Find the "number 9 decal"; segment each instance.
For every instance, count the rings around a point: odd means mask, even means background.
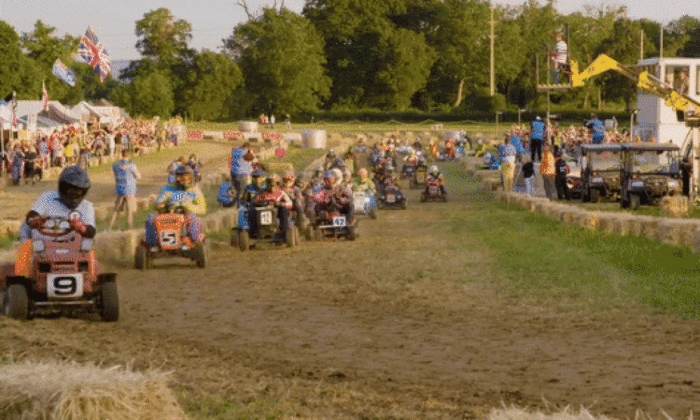
[[[83,287],[82,274],[78,273],[74,274],[51,274],[47,275],[47,294],[49,298],[58,298],[81,297],[83,294]]]

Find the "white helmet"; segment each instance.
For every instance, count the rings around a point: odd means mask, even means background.
[[[439,171],[437,166],[435,165],[431,165],[428,170],[428,173],[432,175],[434,175],[438,173]]]

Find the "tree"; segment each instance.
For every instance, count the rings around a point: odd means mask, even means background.
[[[639,58],[639,35],[642,27],[639,23],[626,18],[622,18],[617,20],[614,24],[612,33],[610,37],[602,42],[597,52],[606,54],[623,64],[635,64]],[[608,72],[598,76],[602,82],[603,99],[613,100],[621,98],[624,100],[629,110],[633,109],[633,103],[636,99],[637,86],[635,82],[625,77],[614,73]]]
[[[329,105],[341,107],[379,107],[385,109],[403,109],[410,105],[411,96],[424,87],[435,57],[434,51],[425,41],[425,36],[409,29],[398,27],[401,23],[395,21],[407,15],[407,2],[403,0],[376,1],[372,0],[312,0],[307,3],[303,13],[321,33],[326,42],[325,52],[328,62],[326,67],[333,82]]]
[[[69,35],[59,39],[54,36],[55,28],[44,24],[40,19],[35,24],[34,31],[30,33],[23,33],[21,37],[21,45],[23,50],[27,51],[26,58],[34,63],[34,71],[31,66],[25,65],[23,73],[29,72],[33,75],[23,74],[24,84],[29,85],[33,95],[38,98],[41,93],[42,80],[44,80],[51,99],[70,104],[74,104],[84,99],[83,85],[78,79],[76,88],[71,87],[56,77],[52,75],[52,67],[57,58],[66,64],[73,61],[72,55],[77,46],[79,39]]]
[[[124,106],[131,115],[136,116],[152,117],[157,115],[163,118],[167,118],[171,116],[175,108],[173,89],[172,82],[167,72],[158,66],[150,59],[146,58],[141,60],[138,66],[134,72],[134,77],[128,88],[125,92],[117,90],[115,97],[123,107]]]
[[[194,119],[201,119],[214,120],[229,116],[229,111],[226,104],[236,88],[244,81],[240,68],[231,58],[223,54],[219,54],[209,51],[204,51],[196,57],[194,68],[186,76],[186,84],[181,93],[176,96],[182,99],[177,102],[183,104],[179,112],[185,112]]]
[[[19,45],[19,37],[13,28],[5,22],[0,21],[0,74],[3,74],[0,78],[0,98],[6,98],[20,87],[22,59],[23,55]]]
[[[272,8],[264,8],[260,17],[236,27],[232,36],[224,40],[225,52],[237,61],[243,72],[245,82],[243,91],[238,93],[245,99],[246,106],[239,111],[247,114],[263,112],[289,113],[312,112],[317,110],[322,100],[328,97],[330,82],[324,71],[325,60],[323,46],[323,40],[309,21],[286,9],[278,11]]]
[[[168,9],[161,8],[145,14],[143,19],[136,22],[136,34],[139,39],[136,44],[136,48],[146,57],[163,61],[169,61],[179,56],[188,49],[188,43],[192,37],[191,33],[192,29],[189,22],[182,20],[176,20]]]

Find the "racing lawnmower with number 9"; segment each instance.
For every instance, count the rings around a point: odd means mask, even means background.
[[[281,182],[278,174],[269,174],[265,181],[265,188],[247,205],[243,207],[239,216],[237,229],[232,234],[231,242],[233,246],[238,245],[241,251],[247,251],[258,242],[268,242],[278,244],[285,244],[289,247],[295,247],[299,241],[299,230],[294,224],[290,215],[294,204],[288,194],[281,189]]]
[[[199,188],[194,185],[194,172],[188,165],[177,168],[175,173],[176,181],[162,188],[159,197],[155,200],[156,214],[149,215],[145,223],[145,236],[137,248],[135,258],[135,268],[144,270],[152,267],[152,263],[154,259],[165,257],[184,257],[195,261],[197,267],[203,268],[207,265],[209,257],[209,251],[199,215],[206,213],[206,202]]]
[[[36,315],[63,314],[84,311],[98,312],[104,321],[118,321],[119,307],[115,273],[102,273],[93,248],[93,239],[95,235],[95,212],[92,203],[83,199],[90,187],[90,181],[86,172],[76,166],[70,166],[63,170],[59,178],[59,190],[45,192],[34,204],[20,230],[20,245],[15,263],[0,267],[0,303],[5,315],[18,319],[26,319]]]
[[[352,192],[348,186],[342,183],[342,175],[341,171],[337,169],[325,171],[324,180],[324,188],[320,190],[313,195],[314,207],[314,214],[312,222],[315,239],[319,240],[328,237],[336,238],[340,237],[344,237],[349,240],[355,240],[357,236],[357,223],[354,217],[354,209]],[[307,239],[314,239],[310,237]]]

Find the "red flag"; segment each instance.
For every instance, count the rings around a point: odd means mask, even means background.
[[[286,149],[282,148],[276,148],[275,151],[275,156],[281,158],[283,158],[286,154]]]
[[[45,82],[43,80],[42,83],[42,112],[48,110],[49,97],[45,86]]]

